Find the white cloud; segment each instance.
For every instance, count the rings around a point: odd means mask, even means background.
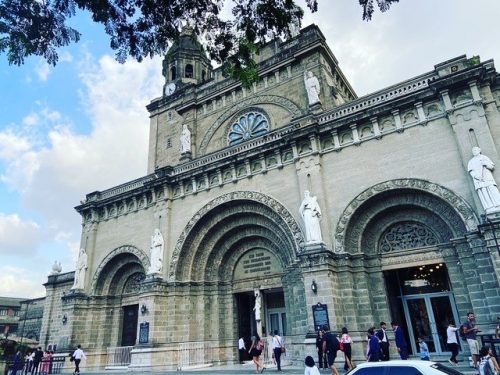
[[[24,221],[16,214],[9,214],[9,215],[0,212],[0,252],[2,256],[20,256],[34,253],[42,238],[40,227],[38,224],[31,220]]]
[[[40,59],[38,63],[35,67],[35,72],[39,80],[43,82],[46,82],[51,71],[49,64],[44,60]]]
[[[40,297],[45,295],[45,289],[42,284],[45,280],[41,274],[40,277],[33,277],[39,273],[32,270],[34,269],[27,269],[19,267],[7,266],[2,266],[0,269],[0,296],[10,297],[33,298]]]
[[[24,117],[22,121],[23,125],[32,126],[37,124],[39,120],[39,118],[37,114],[35,113],[30,113],[30,114],[25,117]]]
[[[59,62],[68,62],[68,63],[73,61],[73,56],[67,51],[62,51],[59,55]]]
[[[9,161],[18,157],[24,153],[29,151],[31,147],[30,141],[25,137],[18,134],[11,128],[8,128],[0,132],[0,159],[3,159]]]

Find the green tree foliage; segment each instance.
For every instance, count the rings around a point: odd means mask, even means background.
[[[111,0],[0,0],[0,53],[6,53],[10,64],[21,65],[28,56],[41,56],[49,63],[55,65],[58,60],[58,48],[80,41],[81,34],[66,23],[79,11],[89,11],[94,22],[102,24],[110,39],[110,47],[116,51],[116,59],[123,63],[129,56],[139,61],[148,56],[163,55],[171,44],[177,39],[183,26],[190,25],[203,42],[211,59],[219,64],[225,64],[225,72],[231,76],[239,78],[246,84],[253,82],[257,76],[252,55],[258,52],[260,46],[270,39],[276,37],[289,38],[300,25],[304,13],[294,0]],[[386,11],[392,3],[399,0],[359,0],[365,21],[371,19],[376,5],[382,11]],[[305,0],[310,12],[316,12],[318,8],[318,0]],[[222,10],[224,6],[231,6],[232,15],[231,19],[224,19]]]

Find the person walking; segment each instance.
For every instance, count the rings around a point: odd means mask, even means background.
[[[379,358],[383,361],[388,361],[390,360],[389,347],[390,345],[389,340],[386,333],[386,323],[382,321],[381,323],[380,321],[380,327],[376,334],[380,341],[381,353],[381,358]]]
[[[327,369],[328,367],[327,363],[326,356],[324,356],[323,348],[324,336],[323,331],[320,329],[318,332],[316,339],[316,346],[318,355],[318,359],[319,369]]]
[[[260,356],[264,348],[264,344],[258,334],[254,335],[256,336],[252,336],[252,342],[251,346],[249,350],[249,354],[251,355],[256,366],[256,373],[262,373],[264,372],[266,368],[262,363],[260,359]]]
[[[480,362],[479,363],[478,368],[480,375],[496,375],[500,373],[500,368],[498,363],[494,355],[493,356],[492,348],[488,346],[483,346],[480,350],[479,354],[480,358]]]
[[[375,327],[373,327],[367,330],[369,339],[368,344],[367,361],[370,362],[378,362],[380,359],[380,354],[381,350],[380,346],[380,342],[378,338],[375,333]]]
[[[420,356],[421,360],[424,360],[429,361],[430,359],[429,349],[427,344],[424,340],[423,338],[419,337],[418,336],[418,340]]]
[[[18,370],[23,368],[21,366],[22,359],[22,355],[20,350],[17,350],[17,351],[14,357],[14,361],[13,362],[11,375],[16,375]]]
[[[399,354],[401,359],[403,360],[407,360],[408,358],[408,354],[407,345],[402,329],[398,324],[397,322],[393,321],[392,320],[391,324],[395,337],[395,343]]]
[[[341,333],[342,331],[342,335],[340,341],[343,347],[344,354],[345,358],[344,366],[344,370],[348,371],[353,368],[352,359],[352,339],[348,333],[348,331],[347,327],[343,327]]]
[[[481,331],[476,326],[475,315],[471,312],[467,312],[467,321],[463,323],[463,330],[468,344],[470,349],[471,354],[473,361],[474,367],[477,368],[479,363],[479,352],[480,348],[479,343],[477,340],[477,333]]]
[[[323,348],[323,355],[326,357],[329,368],[331,369],[332,375],[339,375],[338,371],[336,368],[334,363],[336,358],[337,352],[339,348],[339,342],[336,336],[335,336],[329,331],[329,327],[325,325],[322,329],[324,337]]]
[[[458,329],[454,326],[453,322],[450,322],[447,329],[447,346],[451,353],[451,356],[448,362],[453,365],[457,365],[458,364],[457,357],[459,351],[459,347],[457,339],[457,333],[456,333]]]
[[[81,345],[78,345],[77,348],[72,355],[73,359],[74,357],[75,369],[73,374],[78,375],[80,374],[80,370],[79,366],[82,359],[86,359],[86,358],[85,354],[81,348]]]
[[[238,345],[239,353],[240,364],[243,364],[245,354],[246,350],[244,339],[243,337],[240,337],[238,341]]]
[[[41,347],[37,347],[39,348],[34,352],[33,361],[31,372],[32,375],[34,375],[38,374],[40,363],[42,359],[43,355],[43,352]]]
[[[281,367],[281,357],[282,351],[284,347],[283,342],[283,338],[278,335],[278,331],[276,330],[275,329],[274,334],[272,341],[272,348],[277,367],[277,372],[282,372]]]

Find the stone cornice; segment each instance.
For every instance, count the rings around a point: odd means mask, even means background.
[[[259,138],[200,157],[183,164],[161,168],[154,173],[107,190],[94,192],[87,195],[81,205],[75,208],[79,212],[111,202],[130,198],[134,195],[141,194],[166,185],[171,187],[184,181],[189,185],[192,180],[233,166],[237,163],[274,152],[280,154],[282,159],[286,149],[292,148],[294,143],[315,134],[320,137],[335,133],[337,129],[365,121],[373,123],[377,116],[401,113],[409,107],[432,101],[441,102],[438,87],[447,87],[447,83],[455,88],[459,83],[466,88],[471,80],[477,80],[479,84],[484,80],[488,81],[496,75],[491,60],[439,78],[435,72],[427,73],[348,103],[328,112],[317,115],[307,115],[294,119],[292,123],[279,128]],[[412,121],[398,127],[397,120],[395,128],[382,134],[376,134],[362,139],[357,143],[375,140],[393,132],[400,132],[409,127],[425,124],[429,121],[439,118],[446,118],[448,112],[442,111],[425,118]],[[301,154],[294,154],[292,159],[282,160],[274,166],[259,170],[250,174],[265,173],[271,169],[295,162],[302,157],[308,156],[312,152],[305,152]],[[322,147],[319,151],[320,155],[357,144],[353,142],[340,145],[333,141],[331,146]],[[483,106],[481,102],[459,103],[451,110],[461,109],[470,106]],[[231,181],[219,180],[218,185],[236,181],[234,177]],[[202,189],[208,189],[214,186],[209,184]],[[248,178],[248,174],[235,178]],[[184,197],[184,193],[176,197]]]

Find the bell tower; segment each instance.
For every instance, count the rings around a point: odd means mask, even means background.
[[[196,35],[191,27],[184,27],[177,41],[169,49],[163,61],[163,66],[162,73],[165,78],[164,95],[168,96],[172,94],[184,85],[192,83],[197,84],[204,82],[210,78],[212,69],[210,61],[207,57],[202,45],[198,41]]]

